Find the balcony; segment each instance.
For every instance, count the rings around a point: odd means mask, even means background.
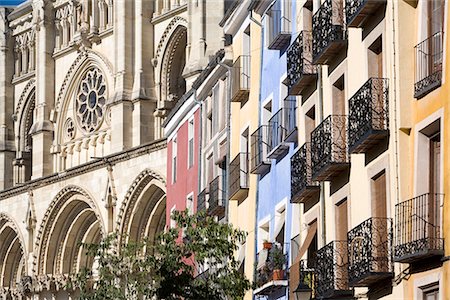
[[[230,177],[229,184],[230,200],[235,200],[242,201],[248,196],[249,184],[248,156],[248,153],[239,153],[233,160],[230,164]]]
[[[270,169],[271,165],[271,161],[267,157],[269,147],[268,143],[269,137],[269,127],[266,125],[261,125],[251,136],[251,154],[252,156],[250,161],[251,165],[251,173],[256,174],[260,174],[262,175],[267,173]]]
[[[316,181],[329,181],[340,174],[343,171],[349,168],[349,157],[347,149],[346,128],[347,118],[346,116],[330,115],[317,127],[314,130],[311,135],[311,149],[312,171],[312,179]]]
[[[272,50],[281,50],[289,44],[291,36],[291,22],[289,18],[279,7],[274,5],[278,9],[272,9],[268,12],[269,22],[267,29],[268,31],[268,39],[269,43],[268,48]]]
[[[220,220],[225,215],[224,194],[224,189],[222,188],[223,184],[223,180],[222,176],[217,176],[215,179],[210,182],[209,187],[209,204],[207,212],[208,212],[208,215],[213,216],[218,216]]]
[[[350,288],[348,282],[348,264],[347,241],[333,241],[317,251],[317,261],[315,265],[315,270],[314,287],[313,289],[316,299],[348,297],[352,296],[353,292]]]
[[[415,48],[415,74],[414,97],[420,99],[432,91],[441,86],[442,80],[443,45],[443,32],[437,32],[432,36],[419,44]]]
[[[387,1],[385,0],[346,0],[346,18],[348,27],[363,27],[367,24],[371,17],[377,13],[380,8],[385,6]]]
[[[349,275],[349,285],[355,287],[367,287],[376,282],[385,279],[394,277],[392,254],[392,244],[393,238],[392,219],[388,218],[378,218],[374,217],[368,219],[351,230],[347,233],[349,260],[349,265],[348,269]]]
[[[269,129],[268,158],[275,159],[279,160],[285,156],[288,152],[290,147],[289,143],[297,141],[296,114],[295,101],[293,107],[282,108],[276,112],[268,122]]]
[[[370,78],[353,96],[349,101],[349,123],[348,127],[349,153],[364,153],[384,140],[388,137],[389,131],[388,83],[388,79],[376,78]]]
[[[291,45],[287,51],[287,74],[286,83],[290,95],[301,95],[304,89],[317,79],[317,66],[312,64],[312,33],[309,31],[302,31],[296,39]]]
[[[206,210],[206,206],[207,200],[208,194],[209,196],[208,190],[209,189],[205,188],[198,194],[197,201],[197,212],[199,212],[205,210]]]
[[[312,180],[311,155],[311,150],[310,143],[305,143],[291,158],[291,203],[303,203],[307,200],[318,194],[320,187],[318,183]]]
[[[313,33],[312,31],[313,39],[313,64],[328,64],[334,60],[335,56],[345,48],[347,44],[346,37],[346,33],[344,23],[344,12],[342,4],[342,0],[326,0],[319,9],[313,16]]]
[[[250,88],[250,56],[242,55],[237,58],[233,65],[233,70],[231,92],[231,102],[246,102],[248,99]]]
[[[428,193],[402,202],[396,205],[395,214],[396,214],[395,229],[394,262],[411,263],[425,258],[438,257],[444,255],[444,241],[441,235],[440,225],[442,220],[441,207],[443,203],[444,194],[434,194]]]
[[[274,246],[271,250],[264,249],[259,253],[257,254],[256,263],[256,283],[257,287],[254,291],[254,295],[259,296],[268,296],[281,291],[285,291],[288,285],[287,274],[287,266],[288,258],[287,254],[283,254],[283,248]]]

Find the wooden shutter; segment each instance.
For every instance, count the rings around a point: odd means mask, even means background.
[[[386,197],[386,176],[385,171],[383,171],[372,179],[371,199],[372,201],[372,217],[378,217],[383,218],[387,217]]]

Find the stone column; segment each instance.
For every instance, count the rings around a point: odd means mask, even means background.
[[[115,63],[116,69],[114,94],[109,104],[111,108],[111,151],[116,152],[124,150],[132,146],[132,106],[131,95],[133,87],[133,71],[134,45],[133,40],[134,22],[133,5],[135,5],[135,1],[121,0],[117,0],[114,5],[115,15],[114,33],[115,43]]]
[[[33,0],[33,29],[36,35],[36,109],[36,117],[30,131],[32,138],[33,149],[32,158],[33,163],[32,170],[32,179],[48,175],[52,172],[52,158],[50,152],[53,135],[53,123],[49,120],[50,112],[53,107],[54,95],[54,62],[52,56],[54,45],[53,21],[52,4],[47,1],[41,0]]]
[[[135,57],[134,68],[134,82],[132,96],[133,105],[132,126],[132,146],[138,146],[153,139],[153,112],[156,108],[156,97],[153,84],[154,80],[154,69],[151,63],[154,51],[153,39],[154,35],[153,25],[147,20],[151,19],[153,13],[152,6],[150,1],[137,1],[135,5],[135,42],[134,53]]]
[[[7,9],[0,7],[0,91],[0,190],[13,186],[13,169],[12,162],[15,156],[14,147],[14,126],[12,117],[14,104],[13,103],[13,88],[11,83],[13,76],[15,66],[13,52],[14,46],[10,31],[5,20],[7,20]]]

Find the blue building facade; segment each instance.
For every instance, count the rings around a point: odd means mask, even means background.
[[[253,156],[251,172],[258,174],[257,231],[257,248],[256,281],[258,288],[254,293],[257,298],[265,299],[287,299],[289,295],[287,276],[288,270],[292,260],[291,245],[291,234],[293,207],[290,200],[291,172],[290,159],[297,145],[296,97],[289,96],[286,84],[287,74],[287,54],[291,41],[295,40],[296,30],[295,1],[287,1],[277,0],[267,7],[262,22],[263,32],[261,79],[259,114],[259,128],[251,135]],[[281,272],[276,271],[281,268]]]

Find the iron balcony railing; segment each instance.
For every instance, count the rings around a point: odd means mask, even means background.
[[[281,278],[274,278],[274,272],[277,268],[275,265],[273,254],[273,251],[275,251],[275,246],[273,246],[272,249],[268,250],[265,249],[258,253],[257,252],[255,269],[256,277],[256,284],[259,288],[270,282],[276,280],[284,280],[287,278],[288,262],[288,254],[282,254],[284,262],[282,268],[278,270],[280,270],[283,272]],[[260,289],[255,291],[255,294],[260,295],[268,295],[272,293],[276,288],[272,287],[267,287],[267,289]]]
[[[302,31],[290,46],[287,51],[287,84],[290,95],[299,95],[310,83],[316,79],[317,75],[317,66],[312,64],[312,33],[309,31]]]
[[[328,244],[317,251],[317,255],[315,267],[315,273],[314,288],[316,299],[332,298],[338,296],[351,295],[352,291],[349,286],[348,281],[348,260],[347,241],[333,241]]]
[[[376,14],[376,13],[382,6],[386,4],[387,0],[345,0],[345,7],[347,26],[350,27],[362,27],[366,24],[368,19]]]
[[[245,199],[248,193],[249,183],[249,172],[248,153],[242,152],[237,155],[230,163],[230,178],[229,182],[230,200],[241,200]]]
[[[313,195],[320,190],[319,183],[312,180],[311,155],[311,150],[310,143],[305,143],[296,153],[292,155],[291,160],[291,203],[301,203],[308,199]]]
[[[350,153],[361,153],[365,152],[372,146],[377,144],[388,135],[389,124],[388,85],[388,79],[376,78],[370,78],[349,100],[348,140]]]
[[[263,174],[269,170],[271,162],[267,157],[269,150],[269,126],[265,125],[261,125],[251,136],[251,158],[250,162],[251,166],[251,172],[257,174]]]
[[[395,223],[395,234],[394,257],[394,261],[408,263],[426,257],[443,255],[444,247],[444,241],[441,235],[440,225],[442,220],[441,207],[444,195],[440,194],[427,193],[411,199],[402,202],[396,205],[395,212],[396,216]]]
[[[197,212],[199,212],[205,210],[206,210],[207,204],[208,190],[209,189],[205,188],[198,194],[197,201]]]
[[[240,55],[236,60],[233,65],[232,86],[232,94],[231,101],[236,102],[245,102],[248,98],[249,93],[250,89],[250,66],[251,68],[250,59],[250,55]]]
[[[268,147],[269,153],[268,158],[278,159],[284,156],[287,152],[290,146],[284,143],[286,142],[290,142],[286,139],[290,138],[290,141],[295,140],[296,136],[296,109],[294,105],[290,107],[282,108],[276,112],[268,122],[269,130],[269,140]]]
[[[441,85],[442,79],[443,46],[443,32],[438,32],[415,46],[415,74],[414,97],[417,98],[421,98]]]
[[[313,16],[313,63],[318,64],[326,64],[345,46],[346,40],[346,33],[344,23],[344,13],[342,0],[325,0],[322,4],[318,11]]]
[[[210,182],[209,187],[209,200],[208,215],[214,216],[223,217],[225,212],[224,198],[225,190],[222,188],[223,184],[223,177],[218,175],[215,179]]]
[[[393,237],[392,218],[384,218],[374,217],[368,219],[349,231],[347,235],[349,259],[349,282],[350,286],[360,287],[369,286],[373,283],[393,276],[393,262],[392,255]]]
[[[306,260],[301,260],[299,266],[300,270],[299,275],[299,284],[301,283],[311,288],[312,292],[311,299],[317,299],[315,296],[316,277],[315,272],[314,266],[314,262]]]
[[[346,135],[347,129],[347,116],[335,115],[329,115],[311,134],[311,144],[312,176],[313,180],[324,181],[329,180],[339,172],[348,167],[349,163],[348,147]]]
[[[291,22],[290,17],[284,11],[279,8],[280,5],[274,6],[275,7],[268,12],[269,22],[267,30],[268,30],[268,39],[269,43],[268,48],[274,50],[280,50],[289,44],[290,39],[291,35]]]

